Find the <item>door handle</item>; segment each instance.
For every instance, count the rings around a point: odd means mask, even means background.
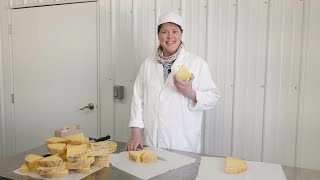
[[[81,110],[83,110],[87,108],[91,110],[95,109],[94,108],[94,104],[93,103],[89,103],[88,105],[80,109]]]

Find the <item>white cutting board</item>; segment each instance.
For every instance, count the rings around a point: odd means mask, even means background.
[[[135,176],[142,179],[149,179],[156,176],[164,173],[170,170],[176,169],[183,166],[193,163],[197,160],[196,159],[182,155],[171,152],[155,147],[146,147],[143,149],[149,150],[157,154],[158,157],[162,157],[160,158],[164,160],[160,160],[156,163],[135,163],[130,161],[128,157],[128,152],[126,151],[122,152],[118,154],[110,154],[109,161],[112,165],[119,169]]]
[[[248,166],[247,170],[241,173],[237,174],[227,174],[224,172],[225,164],[225,158],[209,157],[202,156],[198,174],[197,179],[198,180],[211,180],[215,179],[220,180],[287,180],[285,175],[282,169],[281,165],[277,164],[266,163],[260,162],[246,161]]]

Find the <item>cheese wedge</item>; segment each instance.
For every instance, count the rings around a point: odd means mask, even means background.
[[[94,157],[87,157],[89,158],[85,161],[77,162],[67,161],[66,164],[66,168],[69,169],[77,169],[82,168],[86,166],[91,165],[95,161]]]
[[[48,144],[65,143],[68,141],[66,139],[58,137],[51,137],[53,138],[49,138],[45,140],[45,143]]]
[[[58,178],[63,177],[68,175],[69,173],[68,169],[64,169],[64,170],[52,173],[49,173],[41,175],[42,176],[48,178]]]
[[[97,160],[91,165],[99,167],[109,167],[109,160],[98,160],[97,162]]]
[[[158,160],[158,158],[156,154],[150,151],[146,150],[141,150],[143,151],[129,151],[129,160],[130,160],[134,162],[150,163],[157,162]]]
[[[64,162],[61,166],[47,167],[41,167],[41,166],[37,168],[37,172],[41,175],[47,174],[51,174],[56,173],[62,171],[66,169],[65,167],[65,163]]]
[[[61,159],[58,155],[54,155],[52,156],[51,156],[44,158],[40,160],[39,160],[38,164],[39,162],[39,166],[44,167],[51,167],[62,166],[64,162],[62,158]]]
[[[109,146],[109,153],[112,153],[116,151],[117,149],[117,143],[113,141],[107,141]]]
[[[25,161],[26,161],[30,172],[32,172],[36,171],[36,168],[37,170],[39,160],[43,159],[45,157],[33,154],[29,154],[25,157]]]
[[[47,145],[48,151],[49,151],[51,155],[60,154],[61,154],[65,153],[66,147],[66,143],[56,143],[54,144],[49,144]]]
[[[158,158],[156,154],[150,151],[147,151],[147,150],[142,154],[141,159],[141,161],[144,163],[153,163],[158,161]]]
[[[80,145],[72,146],[67,148],[67,152],[66,157],[68,161],[75,161],[81,156],[86,154],[87,152],[87,144],[82,144]]]
[[[184,64],[180,67],[180,68],[177,74],[176,73],[176,77],[177,77],[182,80],[187,80],[193,77],[192,76],[192,75],[189,71]]]
[[[88,174],[92,171],[91,170],[90,165],[87,165],[83,167],[78,169],[77,169],[72,170],[79,173]]]
[[[90,142],[90,147],[93,149],[109,149],[109,143],[106,141],[102,141],[100,142],[96,142],[94,143]]]
[[[29,168],[27,163],[24,163],[20,168],[20,172],[23,173],[29,173]]]
[[[145,151],[146,150],[143,150],[139,151],[128,151],[129,153],[129,160],[133,161],[134,162],[141,162],[142,161],[141,158],[143,154]]]
[[[83,136],[85,135],[82,133],[78,133],[80,134],[76,134],[65,137],[65,139],[67,139],[69,144],[79,145],[84,144],[89,142],[89,139]]]
[[[109,150],[107,149],[95,149],[89,148],[87,152],[87,155],[90,156],[109,156]]]
[[[230,174],[235,174],[245,171],[247,169],[247,165],[245,161],[235,157],[226,157],[225,160],[225,173]]]
[[[98,161],[103,160],[101,161],[105,161],[109,160],[109,156],[95,156],[95,160]]]

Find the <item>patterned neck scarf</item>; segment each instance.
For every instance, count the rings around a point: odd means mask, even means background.
[[[158,63],[163,64],[163,65],[168,63],[172,64],[177,58],[177,57],[179,54],[183,46],[183,43],[181,42],[176,52],[170,56],[164,56],[163,53],[163,48],[159,45],[157,49],[156,55],[156,59]]]

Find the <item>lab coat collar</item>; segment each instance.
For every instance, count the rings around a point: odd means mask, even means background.
[[[171,67],[171,73],[169,75],[167,79],[164,83],[163,89],[164,88],[166,88],[171,82],[173,85],[173,77],[179,70],[184,61],[185,51],[185,50],[186,49],[182,48],[177,58],[174,62],[172,66]],[[163,72],[162,73],[162,80],[163,78]],[[162,66],[162,71],[163,71],[163,67]]]

